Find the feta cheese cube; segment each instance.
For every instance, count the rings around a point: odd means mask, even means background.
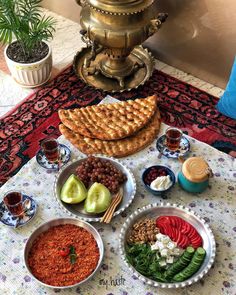
[[[180,249],[178,248],[174,248],[172,252],[174,256],[179,256],[180,254]]]
[[[157,240],[161,240],[162,237],[164,236],[166,236],[160,233],[159,232],[156,236]]]
[[[167,244],[171,241],[169,237],[168,236],[164,236],[161,241],[165,244]]]
[[[165,260],[161,260],[159,263],[160,266],[162,267],[167,265],[166,261]]]
[[[167,247],[168,249],[173,250],[176,246],[174,242],[168,242]]]
[[[158,250],[159,248],[157,243],[156,243],[152,245],[151,246],[151,250],[154,251]]]
[[[174,257],[173,256],[169,256],[168,258],[167,256],[166,262],[170,264],[172,264],[174,261]]]
[[[160,251],[165,248],[165,245],[161,242],[159,241],[157,242],[158,248]]]
[[[161,257],[167,257],[168,255],[168,249],[165,248],[160,251]]]

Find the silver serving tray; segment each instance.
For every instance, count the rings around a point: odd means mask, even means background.
[[[135,211],[125,222],[121,230],[119,241],[119,248],[123,259],[125,263],[128,267],[131,272],[146,284],[161,288],[178,288],[187,286],[192,284],[198,281],[208,272],[212,265],[214,261],[216,252],[216,248],[214,236],[209,226],[204,219],[200,217],[192,210],[184,206],[175,204],[155,203],[142,208]],[[145,217],[152,218],[156,218],[163,215],[173,215],[178,216],[182,218],[194,226],[201,236],[203,240],[203,246],[206,251],[206,257],[201,267],[197,273],[196,273],[189,279],[179,283],[163,283],[155,281],[144,276],[137,272],[134,267],[127,262],[125,256],[125,247],[127,238],[131,230],[134,223],[141,219]]]
[[[28,239],[24,249],[24,262],[28,271],[35,279],[37,281],[41,284],[47,287],[58,289],[64,289],[74,287],[76,287],[84,283],[89,280],[93,277],[100,267],[104,256],[104,247],[102,239],[100,235],[94,227],[88,223],[74,218],[57,218],[59,219],[54,219],[45,223],[39,227],[32,233]],[[46,231],[53,226],[61,225],[65,224],[73,224],[82,227],[92,234],[96,241],[98,246],[99,250],[100,257],[96,268],[91,275],[90,274],[87,278],[80,282],[76,284],[68,286],[54,286],[46,284],[37,279],[32,273],[30,268],[28,264],[28,257],[29,253],[34,241],[40,234]]]
[[[84,202],[77,204],[68,204],[61,201],[60,197],[60,193],[63,185],[71,174],[75,173],[76,169],[81,162],[85,160],[85,158],[81,158],[83,159],[76,160],[68,164],[60,171],[55,180],[54,187],[54,195],[56,199],[60,206],[64,209],[66,213],[73,217],[79,218],[88,222],[99,222],[104,213],[98,214],[91,214],[87,213],[84,209]],[[111,161],[121,172],[125,174],[127,178],[126,182],[122,185],[123,193],[123,199],[121,203],[117,207],[114,216],[118,215],[126,209],[132,202],[134,198],[136,191],[136,182],[132,172],[124,165],[116,159],[105,156],[97,155],[95,156],[97,157]]]

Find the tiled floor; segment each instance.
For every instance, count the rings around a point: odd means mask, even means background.
[[[54,38],[51,43],[53,54],[53,73],[52,77],[56,75],[61,70],[71,63],[75,54],[83,45],[80,36],[80,28],[79,24],[56,14],[45,10],[46,13],[56,18],[57,22],[57,28]],[[9,74],[5,61],[3,52],[4,48],[0,47],[0,118],[5,114],[29,94],[33,93],[34,90],[21,88],[20,86],[15,83]],[[189,83],[208,92],[213,95],[218,96],[222,95],[223,90],[213,85],[192,76],[186,73],[161,62],[157,60],[156,64],[156,68],[181,80]]]

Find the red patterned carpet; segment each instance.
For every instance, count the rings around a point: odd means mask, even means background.
[[[51,82],[27,98],[14,110],[1,120],[0,125],[0,186],[12,176],[17,173],[22,166],[32,157],[36,154],[41,140],[49,135],[56,137],[60,135],[58,129],[59,121],[57,110],[61,108],[72,108],[85,106],[98,103],[106,94],[101,91],[96,90],[86,85],[76,77],[71,66],[59,75]],[[120,94],[112,95],[121,100],[140,98],[156,93],[159,98],[159,106],[164,123],[181,128],[186,133],[195,138],[211,145],[234,156],[236,153],[236,121],[228,118],[220,114],[215,108],[218,99],[192,86],[159,71],[155,71],[151,79],[142,87],[137,90]]]

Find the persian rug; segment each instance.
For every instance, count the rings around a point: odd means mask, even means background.
[[[60,122],[57,112],[59,108],[75,108],[99,103],[108,94],[86,85],[74,74],[72,65],[62,72],[49,83],[28,97],[4,117],[0,121],[0,185],[4,184],[10,177],[17,173],[24,164],[35,155],[39,147],[41,140],[48,136],[58,137],[60,134],[58,130],[58,126]],[[154,93],[158,94],[160,112],[164,123],[180,128],[187,134],[233,156],[236,156],[236,121],[221,115],[215,108],[218,98],[162,72],[156,70],[150,80],[143,86],[137,89],[119,94],[112,94],[116,99],[125,100],[145,97]]]

